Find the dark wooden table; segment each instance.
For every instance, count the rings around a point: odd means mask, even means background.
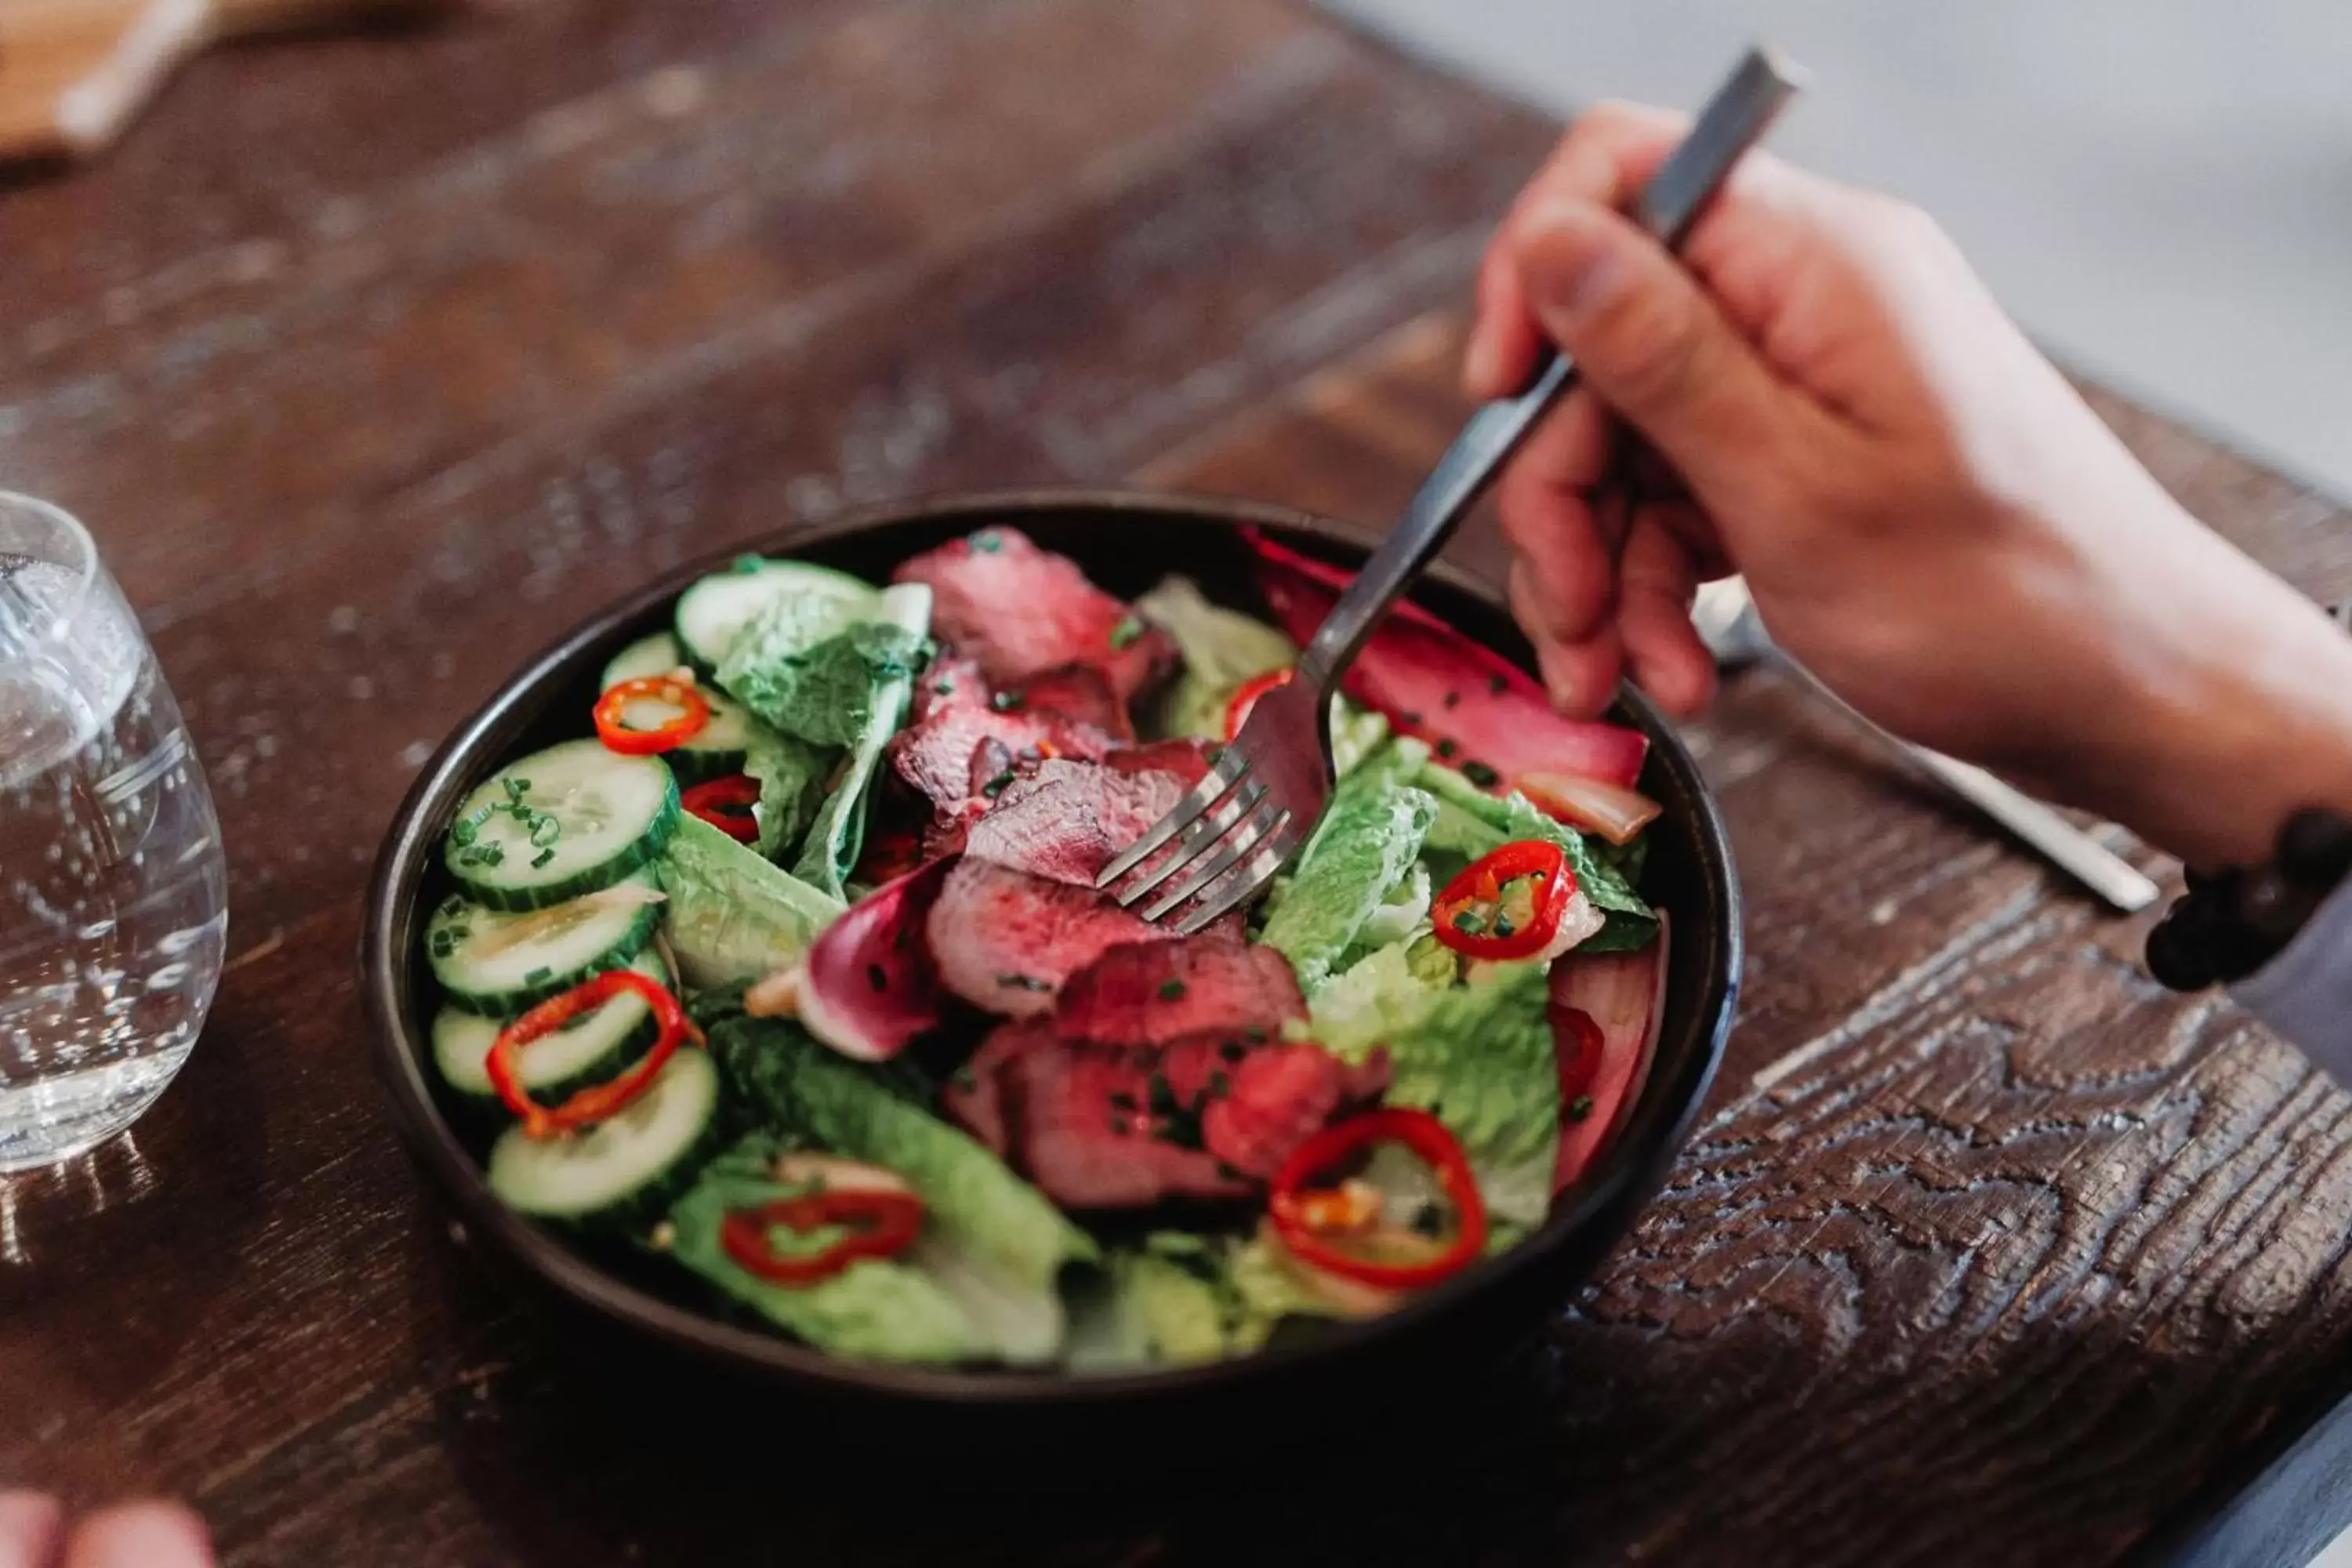
[[[1324,1562],[1342,1545],[1394,1563],[2095,1563],[2130,1553],[2197,1497],[2225,1494],[2352,1365],[2352,1099],[2221,1004],[2161,994],[2134,963],[2142,927],[2108,918],[1766,680],[1742,681],[1695,736],[1733,823],[1750,904],[1747,1005],[1713,1104],[1664,1195],[1594,1288],[1564,1310],[1466,1482],[1416,1489],[1410,1457],[1352,1497],[1268,1526],[1150,1487],[1074,1511],[861,1507],[793,1487],[790,1412],[752,1468],[613,1416],[452,1241],[393,1137],[364,1063],[352,966],[362,877],[395,802],[427,751],[528,653],[653,570],[758,531],[920,491],[1135,478],[1384,518],[1449,432],[1457,312],[1486,228],[1557,128],[1273,0],[543,0],[434,31],[241,50],[201,64],[103,168],[0,188],[0,484],[49,494],[87,518],[153,634],[212,774],[233,864],[233,962],[193,1065],[136,1135],[71,1171],[0,1186],[0,1475],[96,1500],[133,1489],[187,1495],[212,1517],[230,1563]],[[2189,505],[2312,592],[2352,592],[2352,531],[2335,505],[2165,420],[2108,397],[2100,406]]]

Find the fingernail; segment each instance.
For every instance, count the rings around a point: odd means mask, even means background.
[[[1576,321],[1591,316],[1614,293],[1619,274],[1612,217],[1588,203],[1559,200],[1541,209],[1529,226],[1527,259],[1531,294],[1549,319]]]

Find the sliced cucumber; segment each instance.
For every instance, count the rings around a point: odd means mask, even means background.
[[[626,966],[645,949],[659,921],[662,896],[651,870],[642,870],[606,889],[545,909],[521,913],[494,910],[454,894],[436,910],[426,926],[429,963],[451,1006],[493,1017],[509,1017],[605,970]]]
[[[707,679],[723,660],[737,636],[774,598],[783,595],[814,595],[842,599],[858,606],[846,619],[872,619],[881,592],[860,578],[806,563],[745,556],[730,571],[700,579],[680,595],[675,612],[677,640],[689,665]]]
[[[687,667],[675,636],[667,631],[658,631],[626,646],[609,660],[599,681],[599,692],[605,691],[625,680],[664,677]]]
[[[520,1078],[524,1088],[543,1103],[556,1103],[582,1088],[611,1079],[640,1056],[659,1032],[651,1009],[642,997],[625,993],[528,1047],[521,1054]],[[431,1030],[436,1064],[449,1088],[469,1100],[495,1106],[499,1100],[488,1072],[487,1058],[501,1027],[501,1021],[446,1005],[436,1016]],[[672,984],[669,969],[650,943],[626,967],[667,988]]]
[[[706,1051],[689,1047],[680,1048],[661,1069],[646,1090],[617,1115],[578,1134],[538,1141],[525,1136],[519,1126],[508,1130],[494,1144],[488,1163],[487,1180],[493,1193],[520,1213],[548,1221],[609,1231],[635,1229],[659,1217],[691,1182],[719,1140],[719,1078]]]
[[[620,756],[592,739],[563,742],[511,763],[462,803],[445,845],[445,862],[470,900],[490,909],[516,910],[540,910],[612,885],[657,857],[676,826],[679,813],[677,784],[667,764],[658,756]]]
[[[753,730],[758,721],[748,710],[705,680],[698,686],[709,706],[709,720],[703,729],[683,744],[661,754],[684,785],[744,772]],[[667,676],[687,666],[673,633],[661,631],[625,647],[606,665],[599,689],[605,691],[625,680]],[[670,715],[669,711],[650,711],[642,727],[652,728]],[[637,728],[635,720],[625,717],[625,721]]]

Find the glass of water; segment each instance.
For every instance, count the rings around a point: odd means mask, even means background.
[[[177,707],[139,626],[79,522],[49,504],[0,491],[0,1173],[45,1166],[81,1152],[128,1127],[152,1105],[185,1061],[212,1000],[221,969],[226,925],[224,861],[212,799]]]

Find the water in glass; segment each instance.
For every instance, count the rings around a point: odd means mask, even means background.
[[[157,1098],[187,1058],[215,993],[226,931],[224,867],[213,804],[177,707],[139,626],[79,526],[50,507],[0,494],[0,1173],[50,1164],[128,1128]]]

